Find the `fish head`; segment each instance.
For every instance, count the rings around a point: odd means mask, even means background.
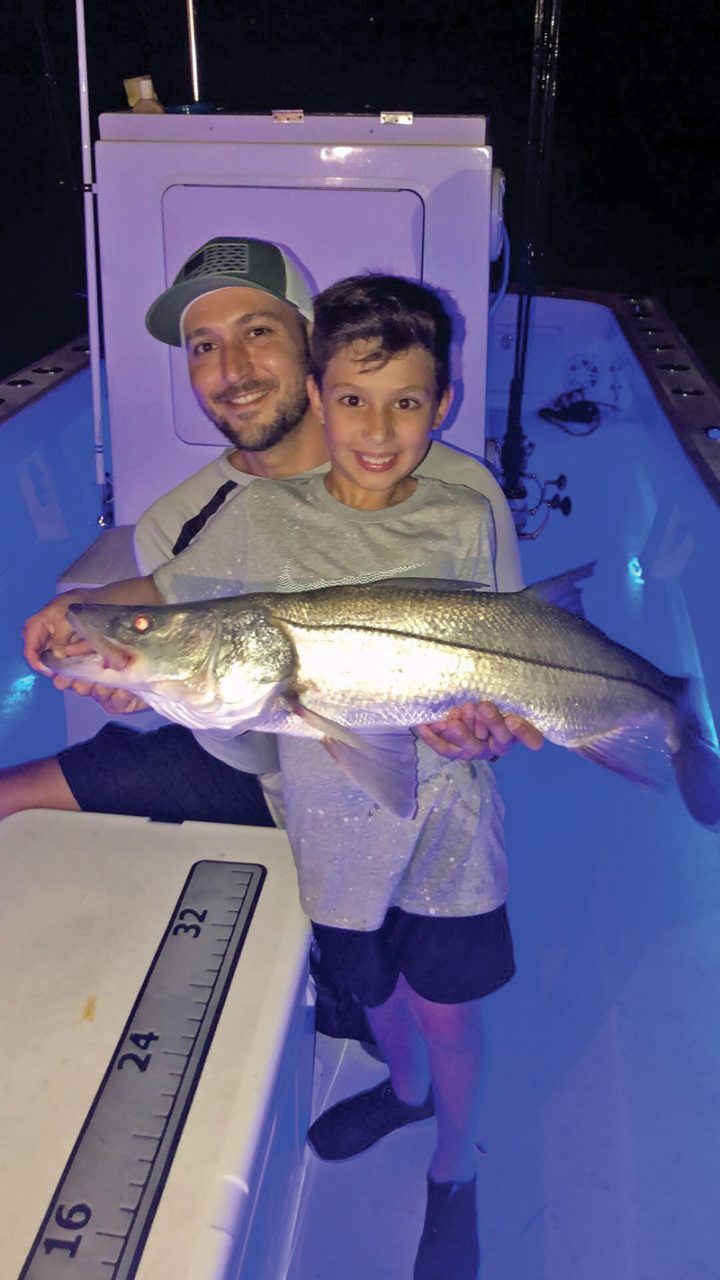
[[[269,620],[263,609],[243,606],[242,598],[174,605],[132,607],[109,604],[69,606],[67,616],[77,634],[94,648],[92,653],[61,657],[48,651],[41,656],[44,664],[60,675],[132,691],[161,713],[193,728],[230,730],[256,723],[269,699],[286,686],[294,671],[294,653],[288,639]]]

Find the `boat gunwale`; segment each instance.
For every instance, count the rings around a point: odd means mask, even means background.
[[[0,379],[0,427],[16,415],[38,401],[50,391],[88,367],[90,354],[88,334],[81,334],[45,355],[36,358],[20,369]],[[13,386],[14,381],[21,384]]]
[[[568,287],[538,290],[536,297],[542,298],[595,303],[610,311],[647,379],[655,398],[702,483],[716,503],[720,506],[720,439],[712,439],[706,433],[711,426],[720,430],[720,385],[706,368],[661,301],[653,295],[607,292]],[[655,330],[669,351],[652,351],[650,329]],[[663,363],[688,365],[684,371],[662,368]],[[517,290],[510,288],[509,295],[514,296]],[[675,390],[679,382],[683,384],[680,391]]]

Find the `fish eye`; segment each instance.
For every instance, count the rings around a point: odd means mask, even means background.
[[[154,622],[151,616],[146,613],[138,613],[133,618],[131,624],[132,629],[140,634],[144,634],[154,629]]]

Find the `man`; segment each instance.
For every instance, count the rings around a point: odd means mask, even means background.
[[[134,544],[141,573],[148,573],[186,547],[233,493],[254,478],[282,478],[327,468],[323,433],[309,406],[305,387],[308,323],[313,315],[310,293],[297,267],[278,246],[252,239],[220,237],[206,243],[184,264],[172,285],[154,302],[145,320],[150,333],[162,342],[186,348],[190,381],[200,407],[230,443],[223,454],[159,500],[139,519]],[[227,743],[172,725],[142,735],[110,722],[96,737],[50,757],[0,771],[0,818],[29,807],[133,814],[166,821],[201,820],[267,825],[273,824],[258,777],[262,774],[271,804],[277,797],[276,755],[271,735],[244,734]],[[418,730],[424,740],[447,758],[484,759],[505,755],[516,740],[535,750],[542,742],[539,732],[518,717],[503,717],[495,707],[485,704],[459,708],[443,722]],[[488,470],[473,459],[435,443],[417,471],[481,490],[492,504],[498,545],[498,587],[510,591],[523,585],[512,518],[500,488]],[[112,713],[136,709],[139,703],[125,693],[56,678],[55,686],[94,694]]]

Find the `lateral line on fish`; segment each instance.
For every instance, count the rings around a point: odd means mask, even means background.
[[[547,662],[543,660],[505,652],[479,648],[478,652],[505,660],[515,661],[545,669],[569,674],[592,677],[608,681],[629,685],[634,688],[643,689],[674,706],[674,701],[671,696],[661,692],[641,681],[632,678],[611,673],[567,666]],[[445,644],[444,640],[437,643]],[[466,646],[452,646],[456,647],[468,647]]]
[[[643,689],[674,706],[673,698],[642,682],[632,678],[605,672],[550,663],[544,660],[500,650],[493,650],[483,647],[478,647],[475,652],[491,657],[496,657],[504,661],[514,661],[541,668],[575,675],[586,676],[628,685],[635,688]],[[280,620],[295,629],[305,631],[348,631],[377,634],[378,630],[377,626],[348,623],[304,623],[280,616]],[[466,641],[460,642],[434,636],[399,630],[393,630],[387,633],[396,638],[411,640],[424,640],[442,647],[467,651],[470,646]]]

